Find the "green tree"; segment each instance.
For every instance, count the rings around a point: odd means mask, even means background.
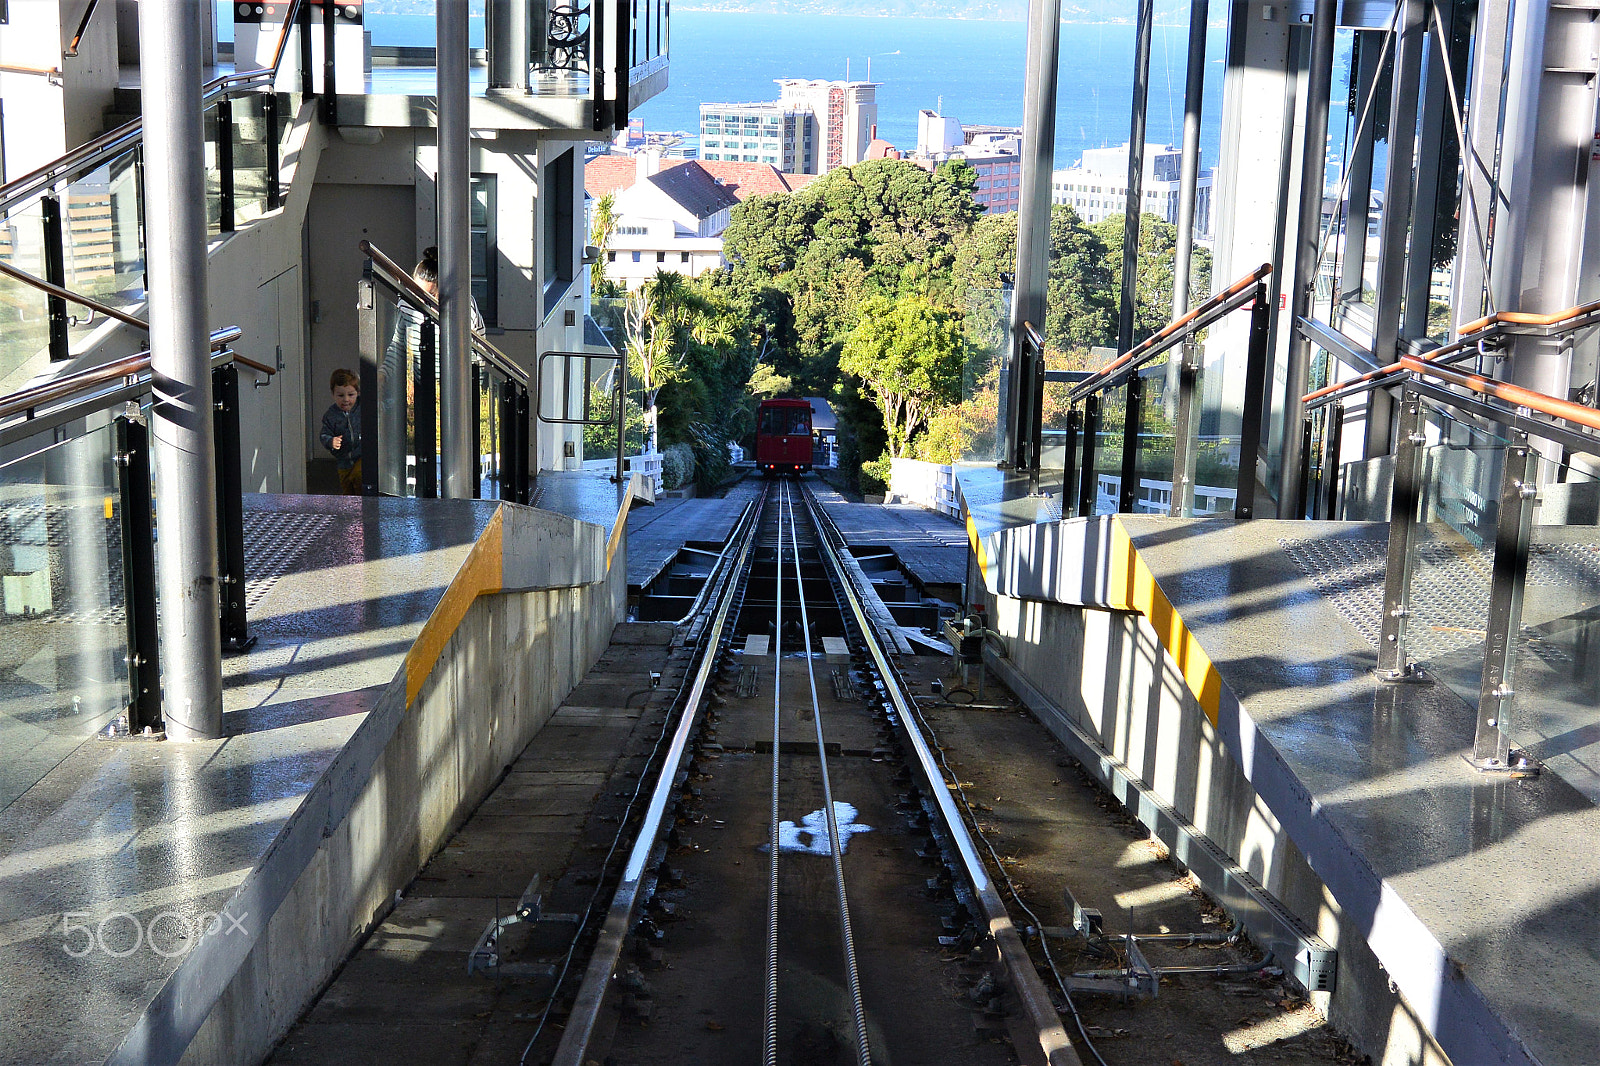
[[[959,401],[962,370],[967,361],[968,345],[959,314],[937,306],[918,294],[894,300],[879,296],[864,303],[858,322],[845,341],[839,364],[841,371],[859,377],[882,416],[890,453],[898,458],[908,455],[910,442],[938,407]]]
[[[659,403],[663,389],[678,385],[685,401],[674,404],[674,412],[685,425],[709,407],[709,377],[738,345],[740,322],[726,307],[679,273],[660,271],[627,297],[624,316],[629,374],[636,376],[645,394],[645,414],[650,451],[658,451],[660,431]]]
[[[590,243],[599,249],[600,253],[590,267],[591,275],[591,292],[598,295],[607,291],[610,286],[605,276],[606,252],[616,224],[614,209],[615,196],[609,191],[596,202],[593,210]]]
[[[1176,227],[1157,216],[1146,213],[1140,219],[1139,252],[1135,276],[1134,342],[1139,342],[1161,329],[1172,319],[1172,300],[1176,252]],[[1105,269],[1113,278],[1113,323],[1119,302],[1123,258],[1124,216],[1119,213],[1089,227],[1104,244]],[[1204,301],[1210,290],[1211,255],[1207,249],[1196,247],[1192,255],[1189,304],[1191,308]]]

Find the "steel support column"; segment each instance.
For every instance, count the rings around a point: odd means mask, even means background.
[[[1042,330],[1045,319],[1049,263],[1050,196],[1055,144],[1056,106],[1060,11],[1060,0],[1030,0],[1022,156],[1023,168],[1018,221],[1018,245],[1010,327],[1010,364],[1004,425],[1003,461],[1022,471],[1037,468],[1041,412],[1037,405],[1044,370],[1042,353],[1034,354],[1025,342],[1023,323],[1028,322]]]
[[[529,86],[528,74],[529,68],[529,0],[488,0],[489,38],[489,88],[494,91],[511,93],[527,91]]]
[[[1453,291],[1453,322],[1456,327],[1480,318],[1487,310],[1489,264],[1486,252],[1493,225],[1500,137],[1504,116],[1502,85],[1506,73],[1512,0],[1480,0],[1477,11],[1470,101],[1490,101],[1489,105],[1468,107],[1466,131],[1469,155],[1465,161]]]
[[[1294,317],[1310,317],[1315,288],[1321,232],[1321,213],[1327,152],[1326,145],[1338,0],[1315,0],[1308,77],[1299,198],[1300,208],[1295,234],[1296,252],[1291,289]],[[1279,519],[1304,517],[1306,502],[1301,487],[1303,480],[1293,475],[1307,459],[1302,444],[1303,405],[1300,399],[1308,390],[1311,343],[1300,330],[1292,328],[1286,366],[1286,381],[1281,441],[1283,479],[1278,508]]]
[[[1125,207],[1122,268],[1118,336],[1118,352],[1127,352],[1134,344],[1134,326],[1145,138],[1153,12],[1153,0],[1138,0],[1134,80],[1131,110],[1129,150]]]
[[[474,496],[477,460],[473,432],[475,409],[470,343],[470,171],[469,167],[468,10],[464,1],[437,4],[438,156],[435,187],[439,256],[438,294],[441,311],[439,355],[442,473],[444,498],[468,499]]]
[[[1427,0],[1401,0],[1401,12],[1397,29],[1398,39],[1393,54],[1392,93],[1390,103],[1384,201],[1380,235],[1373,348],[1374,357],[1381,365],[1398,359],[1401,303],[1405,292],[1407,261],[1407,240],[1412,221],[1415,145],[1421,67],[1429,17]],[[1379,390],[1370,394],[1366,432],[1366,455],[1388,454],[1390,449],[1392,403],[1387,393]]]
[[[1188,311],[1194,232],[1195,201],[1200,163],[1200,144],[1209,4],[1208,0],[1192,0],[1185,94],[1185,112],[1181,163],[1172,308],[1172,319],[1179,318]],[[1173,395],[1178,384],[1178,361],[1169,359],[1168,394]]]
[[[157,512],[162,527],[156,553],[164,713],[169,738],[212,739],[222,734],[222,694],[217,545],[216,490],[207,288],[204,138],[201,99],[203,48],[200,7],[188,0],[144,0],[138,5],[145,154],[150,339],[154,401],[152,410]]]

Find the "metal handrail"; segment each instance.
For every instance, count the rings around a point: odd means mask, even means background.
[[[142,137],[142,116],[102,134],[51,162],[0,187],[0,212],[9,211],[16,203],[40,192],[79,170],[94,170],[105,160],[120,153]],[[304,0],[289,0],[290,7],[275,49],[273,67],[219,76],[202,85],[202,107],[216,99],[275,80],[294,17]]]
[[[1492,326],[1501,324],[1547,326],[1564,324],[1576,319],[1585,318],[1600,311],[1600,300],[1548,314],[1538,314],[1526,312],[1499,312],[1465,324],[1457,331],[1459,335],[1464,336],[1480,332]]]
[[[0,398],[0,419],[28,412],[44,404],[66,400],[150,370],[151,353],[147,350],[108,363],[50,381]],[[242,336],[242,330],[235,325],[212,331],[210,335],[210,350],[214,352],[225,350],[230,343]],[[261,364],[233,354],[230,359],[270,375],[277,371]]]
[[[413,277],[371,242],[363,238],[358,247],[373,263],[375,273],[383,282],[402,294],[423,313],[436,322],[440,321],[441,313],[438,301],[418,284]],[[470,334],[473,347],[477,349],[487,362],[519,384],[529,386],[530,376],[480,333],[474,331]]]
[[[77,303],[105,316],[147,331],[150,325],[143,320],[98,301],[53,284],[0,260],[0,274],[8,276],[47,294]]]
[[[1554,418],[1584,426],[1591,429],[1600,430],[1600,410],[1481,375],[1430,364],[1417,357],[1408,355],[1399,360],[1405,370],[1422,377],[1435,377],[1464,389]]]
[[[1146,362],[1179,343],[1187,336],[1203,328],[1241,306],[1256,295],[1250,290],[1272,273],[1272,264],[1264,263],[1222,292],[1215,295],[1186,314],[1176,319],[1093,374],[1069,393],[1069,404],[1113,385],[1112,376],[1122,377],[1117,373],[1132,364]]]
[[[32,75],[45,77],[57,83],[63,74],[59,68],[42,68],[10,64],[0,64],[0,73],[8,73]]]

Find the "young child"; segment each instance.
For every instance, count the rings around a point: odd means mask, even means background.
[[[333,403],[323,415],[319,441],[336,457],[341,494],[361,495],[363,491],[361,437],[361,420],[357,406],[359,401],[359,378],[349,370],[341,368],[333,372],[330,381]]]

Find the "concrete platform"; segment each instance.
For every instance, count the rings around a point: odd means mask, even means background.
[[[747,478],[732,487],[721,498],[658,499],[652,507],[631,510],[627,524],[628,550],[628,584],[634,588],[643,588],[655,580],[686,543],[725,545],[745,507],[760,495],[760,479]]]
[[[1298,898],[1303,918],[1327,936],[1363,941],[1381,969],[1343,973],[1369,986],[1341,989],[1334,1002],[1352,1018],[1378,1019],[1387,978],[1404,998],[1408,1015],[1455,1063],[1593,1064],[1600,1051],[1600,865],[1590,844],[1600,833],[1594,781],[1597,709],[1571,678],[1560,688],[1559,666],[1525,660],[1511,734],[1542,755],[1551,773],[1517,781],[1481,777],[1462,760],[1474,734],[1476,683],[1473,637],[1437,656],[1440,684],[1388,686],[1374,680],[1375,645],[1350,606],[1381,579],[1384,526],[1339,523],[1168,519],[1133,515],[1049,523],[1047,505],[991,471],[965,482],[974,537],[991,591],[1009,597],[1038,636],[1038,661],[1015,663],[1042,690],[1052,687],[1115,757],[1142,768],[1143,778],[1274,891],[1295,862],[1307,862],[1327,893],[1320,907]],[[1083,647],[1083,678],[1057,679],[1069,626],[1091,625],[1042,608],[1062,604],[1138,614],[1164,667],[1128,664],[1113,654],[1103,680],[1090,676],[1096,652]],[[1160,677],[1163,670],[1207,721],[1184,723],[1165,712],[1144,717],[1113,709],[1112,692],[1130,676]],[[1377,555],[1378,570],[1356,580],[1320,581],[1305,559],[1319,551],[1328,560]],[[1206,763],[1219,758],[1237,766],[1257,808],[1241,816]],[[1573,606],[1572,597],[1531,591],[1528,624]]]
[[[245,496],[251,626],[260,640],[250,652],[224,659],[226,737],[203,743],[83,741],[0,814],[0,1035],[0,1062],[175,1062],[203,1030],[211,1061],[231,1061],[250,1041],[239,1019],[214,1017],[236,973],[270,984],[289,972],[313,982],[343,940],[340,899],[385,892],[380,870],[326,895],[327,937],[302,927],[299,962],[269,974],[263,952],[286,929],[277,912],[295,904],[306,863],[326,861],[331,846],[343,840],[393,737],[405,736],[456,669],[457,629],[480,593],[537,588],[565,589],[604,573],[605,543],[599,531],[554,515],[487,502],[297,496]],[[470,792],[479,770],[463,765],[445,782],[433,812],[395,810],[386,862],[404,865],[408,838],[453,815],[455,789]],[[277,988],[255,1011],[263,1027],[299,1007]],[[402,777],[390,770],[391,805],[402,801]],[[540,558],[538,544],[565,546]]]
[[[968,549],[966,532],[959,521],[917,506],[853,503],[817,478],[807,481],[819,504],[825,509],[850,547],[887,547],[895,552],[902,566],[923,585],[960,585],[965,581]]]

